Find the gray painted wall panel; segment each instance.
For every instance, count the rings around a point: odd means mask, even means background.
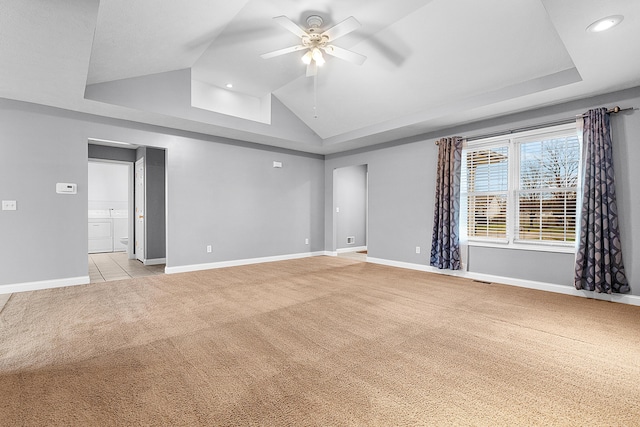
[[[145,225],[144,259],[148,260],[161,259],[166,257],[166,211],[165,202],[166,198],[165,177],[166,173],[165,168],[165,150],[151,147],[138,147],[135,152],[136,161],[140,159],[144,159],[145,180],[145,202],[144,227]],[[134,222],[135,226],[139,223]]]
[[[322,250],[323,222],[323,161],[280,153],[268,153],[255,150],[243,150],[242,155],[236,155],[237,149],[232,146],[195,141],[188,145],[177,144],[169,150],[169,224],[184,224],[177,233],[169,232],[169,257],[172,266],[271,256]],[[283,162],[283,168],[272,168],[273,161]],[[206,245],[212,245],[212,253],[205,253]],[[310,238],[310,245],[305,245],[304,238]]]
[[[145,160],[146,190],[145,194],[146,202],[146,242],[145,246],[146,254],[146,259],[161,259],[166,257],[166,220],[165,197],[165,150],[149,147],[146,149]]]
[[[88,180],[87,145],[82,129],[75,127],[72,121],[14,110],[3,105],[0,112],[0,200],[17,200],[17,211],[0,211],[0,284],[7,284],[87,276],[88,272],[87,259],[88,246],[87,215],[87,184]],[[56,194],[57,182],[76,183],[78,191],[76,195]]]
[[[93,159],[110,160],[135,163],[136,158],[136,151],[133,149],[120,148],[120,147],[105,146],[93,144],[89,144],[88,149],[88,158]]]
[[[575,255],[571,253],[563,253],[517,250],[499,248],[472,246],[469,250],[469,271],[492,275],[564,285],[573,287],[573,276]]]
[[[325,196],[327,200],[327,207],[325,211],[325,243],[328,248],[336,248],[333,233],[333,218],[331,214],[333,203],[333,169],[354,165],[368,164],[368,234],[367,249],[370,257],[420,264],[424,262],[424,255],[430,240],[432,216],[432,200],[435,189],[435,171],[424,164],[436,154],[433,143],[420,142],[340,157],[336,157],[326,161],[325,170]],[[415,249],[418,245],[421,249],[421,254],[416,254]]]

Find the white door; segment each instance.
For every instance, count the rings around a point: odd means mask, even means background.
[[[144,247],[145,237],[145,218],[144,220],[145,205],[144,158],[141,158],[135,162],[135,242],[135,252],[136,258],[142,262],[145,262],[145,251]]]

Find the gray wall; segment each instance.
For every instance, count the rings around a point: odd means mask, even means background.
[[[17,200],[17,211],[0,211],[0,285],[53,279],[82,277],[88,275],[87,256],[88,251],[87,210],[88,199],[87,190],[88,173],[87,156],[87,139],[83,129],[73,125],[72,121],[15,109],[16,103],[0,101],[0,200]],[[77,183],[78,192],[74,195],[56,194],[57,182]]]
[[[327,156],[325,163],[325,244],[328,248],[336,246],[333,231],[333,169],[354,165],[369,164],[369,204],[368,255],[375,258],[425,265],[429,265],[437,156],[436,140],[444,136],[474,136],[573,117],[592,108],[604,106],[640,107],[640,87],[597,97],[512,115],[381,145],[377,147]],[[640,229],[636,224],[640,214],[640,198],[633,192],[632,184],[640,181],[640,111],[633,111],[612,116],[612,136],[614,144],[614,161],[624,260],[633,295],[640,295],[638,279],[640,275],[639,255]],[[481,247],[469,247],[468,269],[473,272],[572,286],[574,254],[538,252]],[[415,254],[415,246],[421,246],[421,254]]]
[[[136,150],[118,147],[106,146],[93,144],[89,144],[88,149],[88,159],[94,159],[109,160],[134,163],[136,159]]]
[[[145,259],[161,259],[166,257],[166,221],[165,194],[166,190],[165,181],[165,150],[149,147],[147,147],[145,157],[145,199],[146,219],[145,248],[146,252]]]
[[[174,144],[168,150],[168,191],[169,252],[171,265],[184,265],[324,250],[323,239],[324,232],[322,211],[324,207],[323,162],[321,158],[299,156],[284,152],[269,152],[257,150],[239,150],[235,146],[193,140],[190,144]],[[273,168],[273,161],[282,161],[283,168]],[[173,231],[173,224],[182,224],[179,234]],[[212,245],[213,253],[205,253],[206,245]],[[310,238],[310,245],[305,245],[305,238]]]
[[[368,164],[368,225],[367,248],[370,257],[420,264],[425,263],[424,252],[430,239],[432,217],[433,215],[431,202],[435,188],[435,181],[432,168],[426,166],[430,157],[434,157],[433,143],[419,142],[338,157],[333,156],[325,161],[325,196],[327,200],[325,210],[325,245],[329,248],[336,247],[332,210],[333,204],[333,169],[354,165]],[[420,246],[423,254],[415,254],[415,246]]]
[[[336,239],[337,249],[353,247],[359,247],[366,246],[366,205],[367,183],[367,165],[359,165],[343,168],[339,168],[334,171],[335,195],[336,199],[335,203],[335,207],[339,208],[339,212],[334,212],[336,224]],[[356,241],[352,244],[347,244],[347,236],[354,236]]]
[[[165,180],[166,173],[165,164],[165,150],[151,147],[139,147],[135,152],[136,161],[143,158],[144,162],[145,180],[144,178],[145,190],[145,232],[144,253],[143,258],[146,260],[161,259],[166,257],[166,209],[165,205],[166,199],[165,195],[166,191]]]
[[[212,262],[292,254],[323,250],[324,198],[323,157],[280,149],[272,149],[264,146],[78,113],[26,103],[0,99],[0,200],[17,200],[18,211],[0,211],[0,285],[87,276],[87,174],[88,142],[91,138],[129,142],[136,145],[167,149],[168,254],[167,263],[170,267]],[[78,195],[59,195],[55,193],[55,182],[74,182],[78,184]],[[283,161],[283,169],[272,169],[272,160]],[[208,243],[215,249],[208,255],[205,250]],[[310,245],[305,245],[304,238],[310,238]]]
[[[369,149],[322,157],[185,132],[105,118],[9,100],[0,100],[0,200],[17,200],[18,211],[0,211],[0,285],[87,276],[87,141],[91,138],[129,142],[133,144],[166,149],[167,175],[167,262],[169,267],[325,250],[336,248],[333,224],[333,172],[335,168],[367,164],[369,177],[369,232],[367,246],[371,257],[428,265],[433,212],[436,154],[435,139],[449,135],[471,136],[570,117],[594,107],[614,105],[640,107],[640,87],[593,98],[462,126]],[[638,282],[640,229],[634,222],[640,217],[640,200],[631,185],[640,181],[640,112],[616,114],[612,120],[616,180],[625,264],[633,295],[640,295]],[[474,247],[470,249],[469,266],[471,271],[572,286],[572,255]],[[74,182],[78,184],[78,195],[56,195],[55,182]],[[272,168],[273,160],[283,161],[283,169]],[[212,245],[213,253],[206,253],[206,245]],[[415,254],[415,246],[421,246],[422,254]],[[310,245],[304,245],[304,238],[310,238]]]

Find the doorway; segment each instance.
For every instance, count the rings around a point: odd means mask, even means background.
[[[130,219],[132,206],[131,201],[133,193],[132,180],[132,167],[131,163],[116,161],[90,159],[88,163],[88,253],[101,253],[124,252],[128,255],[132,253],[129,238],[132,227]]]
[[[365,260],[368,252],[368,166],[365,164],[334,169],[334,204],[333,208],[334,216],[334,250],[338,255]]]
[[[108,141],[89,139],[89,164],[95,163],[127,165],[128,173],[126,184],[128,191],[126,220],[122,210],[107,206],[92,204],[91,208],[104,210],[98,213],[90,211],[90,218],[101,214],[108,215],[109,221],[104,218],[94,218],[104,223],[111,222],[111,225],[95,226],[94,232],[90,223],[89,238],[98,236],[105,237],[108,229],[114,242],[112,247],[97,247],[93,243],[89,243],[89,275],[92,282],[98,282],[123,279],[164,273],[166,257],[166,151],[161,148],[128,146],[122,148],[123,143]],[[119,216],[117,221],[126,221],[126,232],[112,224],[117,220],[110,217]],[[110,179],[107,184],[101,184],[111,190],[115,183]],[[92,179],[90,174],[87,185],[90,189]],[[123,208],[121,202],[116,208]]]

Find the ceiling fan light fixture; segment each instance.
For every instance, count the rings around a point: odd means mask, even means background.
[[[310,50],[303,55],[301,59],[304,64],[308,65],[311,63],[312,59],[312,51]]]
[[[322,53],[319,48],[315,48],[310,52],[312,53],[312,57],[318,66],[324,65],[325,61],[322,54]]]
[[[598,20],[594,22],[587,27],[587,31],[592,32],[600,32],[608,30],[621,23],[624,18],[622,15],[613,15]]]

